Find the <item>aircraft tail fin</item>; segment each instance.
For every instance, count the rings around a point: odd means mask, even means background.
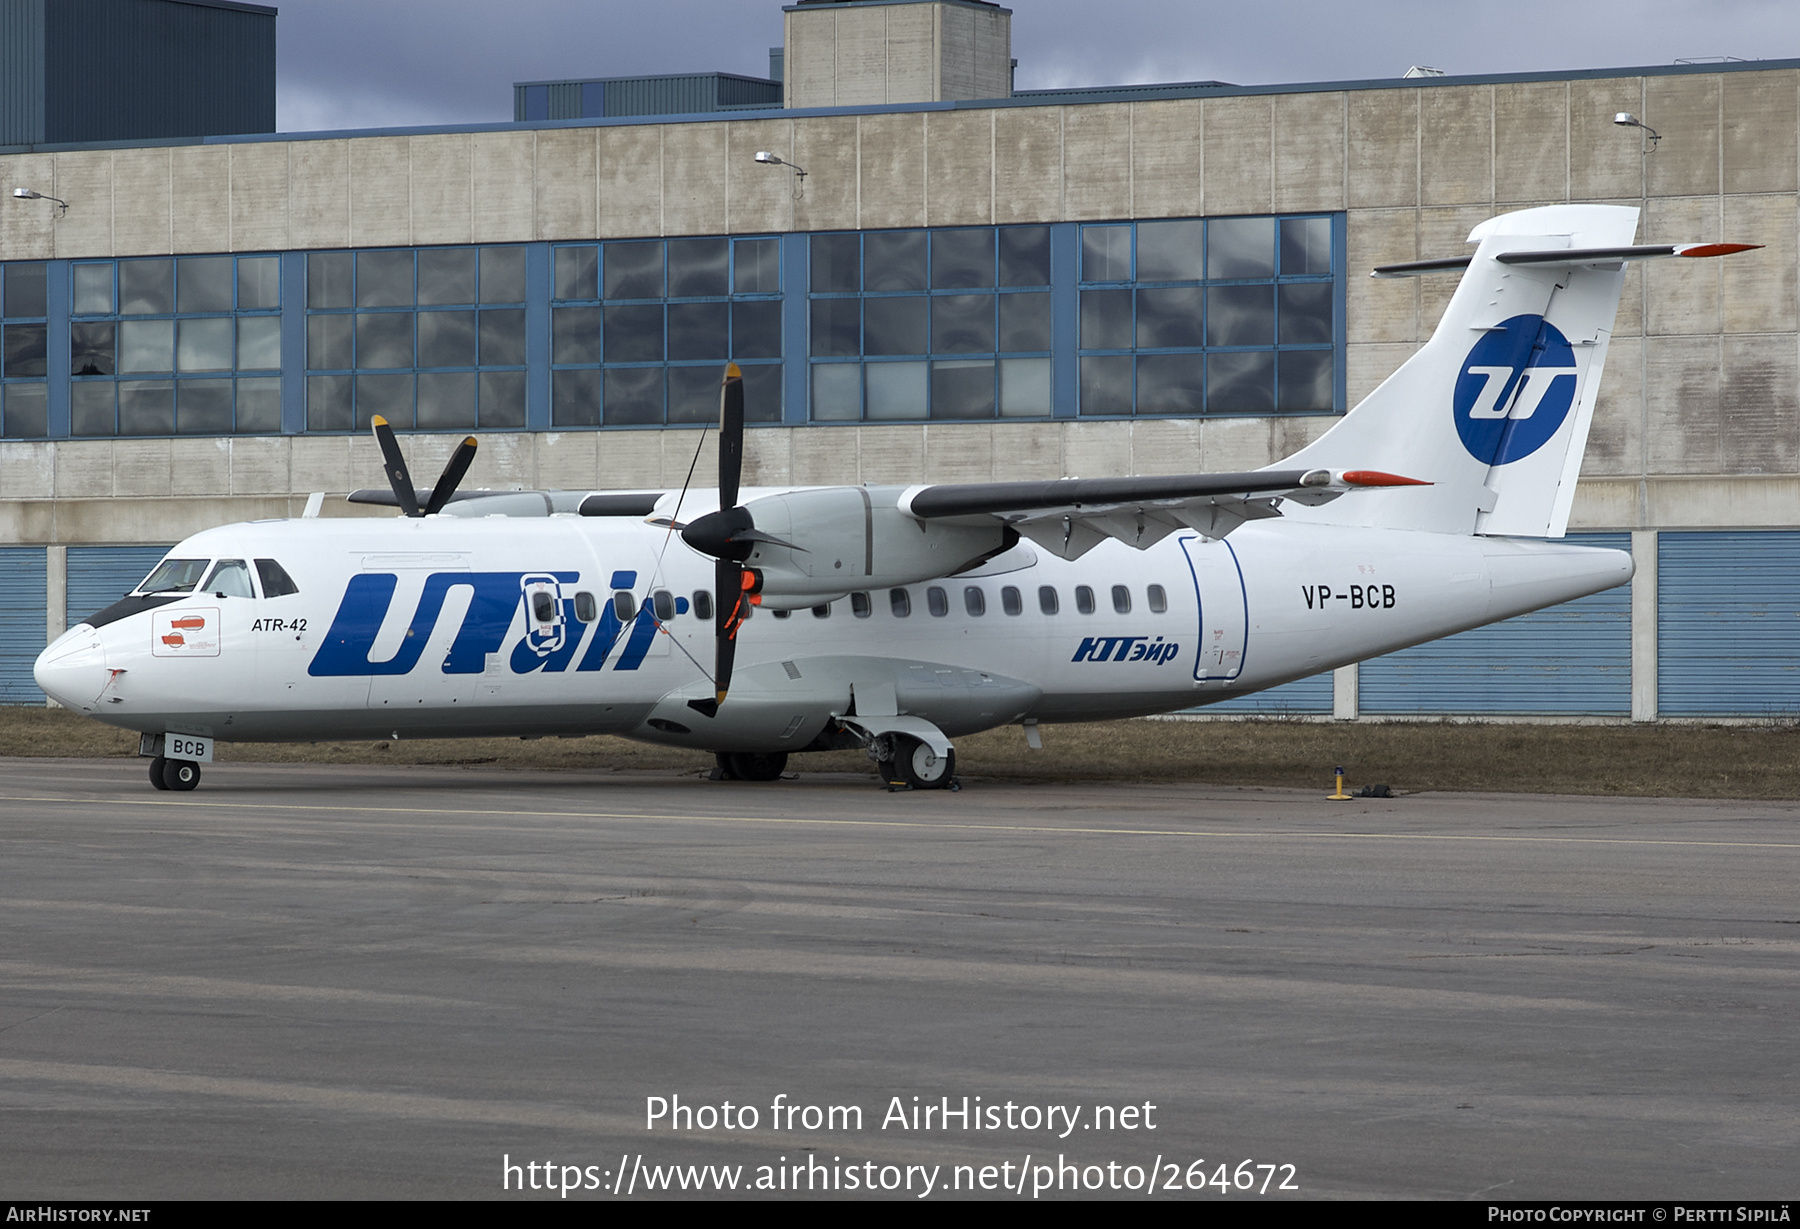
[[[1634,207],[1562,204],[1494,217],[1473,230],[1474,255],[1377,269],[1375,276],[1411,276],[1467,267],[1464,276],[1430,341],[1322,437],[1279,464],[1281,468],[1376,469],[1429,481],[1429,488],[1366,492],[1313,509],[1290,509],[1298,518],[1452,533],[1560,538],[1566,528],[1628,261],[1656,256],[1717,256],[1747,245],[1631,245],[1640,212]]]

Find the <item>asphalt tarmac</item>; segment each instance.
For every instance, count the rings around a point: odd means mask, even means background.
[[[218,765],[192,794],[152,792],[140,761],[0,760],[0,1195],[12,1200],[315,1197],[563,1199],[682,1194],[912,1198],[1780,1199],[1794,1195],[1800,1158],[1800,805],[1433,794],[1342,803],[1288,790],[969,783],[961,793],[886,794],[865,778],[814,775],[764,786],[652,774]]]

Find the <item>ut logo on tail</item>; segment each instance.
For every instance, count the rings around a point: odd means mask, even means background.
[[[1579,380],[1573,350],[1564,335],[1540,316],[1520,314],[1487,331],[1469,352],[1455,386],[1453,402],[1456,426],[1465,447],[1477,460],[1499,466],[1529,456],[1555,436],[1573,406]]]

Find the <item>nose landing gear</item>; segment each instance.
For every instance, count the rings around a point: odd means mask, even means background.
[[[157,790],[190,791],[197,787],[201,774],[199,764],[189,761],[168,759],[160,755],[150,759],[148,773],[150,782]]]

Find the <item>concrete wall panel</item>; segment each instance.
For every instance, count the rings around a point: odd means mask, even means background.
[[[1352,216],[1347,235],[1346,311],[1350,342],[1414,342],[1423,340],[1419,323],[1420,278],[1374,279],[1368,273],[1378,265],[1410,261],[1425,256],[1460,255],[1465,249],[1459,239],[1456,248],[1449,252],[1421,252],[1417,236],[1418,216],[1415,210],[1366,211]]]
[[[784,17],[784,108],[836,106],[836,13],[831,11],[807,13],[785,12]]]
[[[231,251],[265,251],[280,250],[289,246],[290,179],[289,172],[290,154],[294,147],[291,143],[254,143],[223,147],[229,158],[229,222]]]
[[[535,238],[542,240],[593,239],[598,233],[597,130],[593,129],[543,130],[534,135],[535,192],[534,196]]]
[[[794,204],[795,226],[802,230],[853,228],[857,225],[859,157],[857,117],[826,117],[795,124],[793,160],[810,172],[801,197]]]
[[[649,124],[597,129],[598,153],[599,210],[596,232],[600,238],[652,237],[663,233],[663,175],[662,158],[663,126]]]
[[[1201,103],[1195,99],[1131,104],[1131,217],[1195,216],[1202,212],[1201,153]]]
[[[665,130],[663,145],[663,183],[664,189],[663,234],[723,234],[727,229],[727,193],[729,157],[727,125],[720,123],[671,126]],[[751,168],[768,171],[767,167],[759,167],[752,161]],[[753,159],[754,149],[746,155]]]
[[[996,223],[1057,221],[1062,217],[1063,148],[1062,141],[1062,108],[1005,108],[994,113],[994,215]]]
[[[1351,208],[1410,206],[1419,204],[1419,89],[1355,91],[1348,95],[1348,201]]]
[[[1725,260],[1753,260],[1761,253],[1748,253],[1728,258],[1697,260],[1672,259],[1648,262],[1645,271],[1645,303],[1648,331],[1654,335],[1717,333],[1720,327],[1720,281]],[[1713,240],[1719,237],[1721,201],[1716,197],[1653,198],[1640,225],[1641,242],[1660,243]]]
[[[996,471],[996,426],[986,423],[953,424],[931,423],[925,427],[926,456],[924,480],[930,482],[984,482],[999,479],[1004,476]]]
[[[180,438],[168,441],[168,492],[176,496],[207,496],[231,490],[232,442],[229,438],[211,438]]]
[[[412,242],[410,139],[402,137],[352,139],[349,143],[349,209],[351,245],[358,247],[404,245]]]
[[[1016,481],[1054,479],[1066,476],[1063,467],[1068,424],[1052,422],[1010,424],[996,429],[994,467],[997,481]]]
[[[781,232],[792,229],[795,205],[796,175],[785,167],[755,163],[755,153],[765,149],[807,168],[811,179],[811,167],[799,160],[794,151],[794,124],[789,121],[740,121],[728,125],[726,177],[726,230],[731,233]]]
[[[1428,208],[1419,210],[1418,247],[1421,258],[1467,254],[1475,250],[1465,242],[1474,227],[1493,216],[1495,211],[1489,205],[1470,205],[1457,208]],[[1419,340],[1424,341],[1434,332],[1460,281],[1457,274],[1438,274],[1417,278],[1419,290]]]
[[[743,484],[747,486],[781,485],[788,482],[791,462],[791,440],[796,431],[773,428],[747,431],[745,436]]]
[[[59,500],[110,497],[113,493],[113,473],[112,440],[94,441],[59,441],[55,447],[55,497]]]
[[[1569,102],[1567,85],[1561,82],[1503,84],[1494,87],[1494,198],[1504,202],[1562,201],[1569,198],[1568,161]]]
[[[180,146],[168,150],[172,192],[180,197],[179,206],[172,209],[170,232],[172,250],[185,253],[232,251],[231,214],[232,205],[231,146]]]
[[[967,30],[939,32],[938,25],[947,15],[931,5],[889,7],[870,14],[869,26],[879,28],[881,64],[878,78],[868,84],[882,90],[878,100],[892,103],[928,101],[968,95],[944,93],[939,69],[946,43],[960,34],[966,40]],[[841,98],[847,91],[860,92],[861,85],[840,80],[839,89]],[[964,90],[973,87],[966,64],[961,74]],[[847,24],[840,12],[840,48],[843,44]],[[953,18],[943,24],[956,24]]]
[[[268,497],[311,493],[298,489],[289,476],[289,461],[292,449],[292,439],[280,437],[242,437],[230,441],[230,484],[225,489],[234,495]]]
[[[1687,196],[1720,192],[1720,169],[1721,77],[1714,75],[1651,76],[1644,81],[1645,103],[1639,118],[1662,135],[1655,151],[1643,160],[1651,196]],[[1636,132],[1621,130],[1622,135],[1631,136]]]
[[[993,218],[993,111],[961,111],[931,114],[925,115],[926,221],[931,226],[992,224]]]
[[[1409,342],[1354,345],[1348,347],[1346,362],[1347,406],[1352,408],[1373,391],[1417,351],[1417,346]]]
[[[534,449],[535,471],[534,485],[554,489],[604,488],[624,484],[624,480],[614,476],[610,471],[603,471],[599,461],[599,435],[589,432],[563,432],[538,435]]]
[[[1765,73],[1734,73],[1721,75],[1723,190],[1728,193],[1796,192],[1797,115],[1800,111],[1800,72],[1785,70]]]
[[[472,223],[473,241],[480,243],[526,242],[534,238],[534,199],[535,133],[475,133],[471,141]]]
[[[471,134],[442,134],[408,138],[408,152],[411,175],[410,200],[410,242],[420,244],[466,244],[473,241],[473,157]]]
[[[293,437],[290,445],[289,466],[289,480],[294,491],[322,491],[329,495],[345,493],[369,485],[363,472],[351,470],[349,437],[333,436],[305,437]],[[378,476],[381,471],[378,466],[375,472]]]
[[[1639,130],[1617,128],[1611,118],[1620,111],[1632,112],[1654,127],[1661,127],[1656,119],[1645,115],[1642,78],[1617,78],[1569,82],[1569,200],[1584,201],[1642,197],[1646,157],[1662,157],[1643,153],[1644,142]]]
[[[1130,423],[1132,472],[1136,474],[1187,474],[1201,471],[1200,421],[1196,419],[1181,420],[1143,420]]]
[[[1131,455],[1129,431],[1125,423],[1085,422],[1078,421],[1066,424],[1063,445],[1063,471],[1066,476],[1090,478],[1130,475]]]
[[[350,242],[349,171],[349,142],[342,140],[294,142],[290,148],[291,195],[289,199],[289,219],[291,242],[299,248],[327,248],[345,246]]]
[[[120,496],[167,496],[173,493],[171,485],[171,465],[172,439],[119,439],[113,442],[113,494]]]
[[[7,225],[0,227],[0,260],[33,260],[54,258],[57,254],[56,232],[59,210],[53,201],[8,201]],[[65,199],[68,195],[56,185],[56,159],[46,154],[0,156],[0,182],[9,188],[25,187]]]
[[[1202,421],[1200,435],[1201,469],[1206,472],[1234,472],[1250,470],[1266,465],[1271,461],[1268,421],[1263,419],[1243,418],[1222,418]]]
[[[55,444],[39,444],[8,441],[0,444],[0,500],[50,499],[55,493]]]
[[[68,202],[68,213],[59,214],[54,224],[55,256],[61,258],[114,255],[119,251],[114,242],[112,153],[108,151],[79,151],[54,154],[54,188],[38,188]],[[31,202],[34,207],[56,213],[54,202]]]
[[[1345,206],[1347,185],[1346,173],[1347,107],[1346,94],[1329,93],[1286,95],[1273,98],[1274,143],[1273,148],[1273,207],[1278,211],[1342,210]]]
[[[1723,201],[1724,217],[1720,238],[1765,244],[1763,249],[1718,259],[1723,325],[1727,333],[1793,332],[1800,327],[1800,289],[1795,280],[1800,267],[1800,214],[1795,195],[1726,196]]]
[[[1064,216],[1071,220],[1099,220],[1119,217],[1133,200],[1132,109],[1125,104],[1068,108],[1064,118]]]
[[[1722,343],[1722,383],[1721,452],[1724,473],[1737,474],[1794,474],[1800,467],[1800,350],[1792,333],[1756,336],[1727,336]]]
[[[1203,211],[1209,215],[1268,213],[1273,199],[1272,99],[1264,96],[1205,100],[1202,111],[1204,184]]]
[[[925,213],[924,185],[925,173],[924,116],[920,114],[868,115],[858,118],[859,226],[866,228],[913,227],[924,225]]]
[[[113,151],[114,239],[119,254],[160,254],[171,252],[170,150],[166,148],[122,149]]]
[[[1800,481],[1790,478],[1739,477],[1722,480],[1662,479],[1646,483],[1646,498],[1652,523],[1662,528],[1791,528],[1800,522]]]
[[[1421,91],[1420,119],[1420,182],[1422,203],[1445,205],[1485,203],[1494,199],[1494,98],[1492,86],[1462,86]]]
[[[1723,433],[1720,337],[1652,337],[1645,340],[1645,385],[1647,468],[1651,474],[1718,474],[1723,471]]]
[[[857,427],[800,430],[793,432],[789,445],[789,483],[813,485],[835,485],[857,482],[858,458]]]
[[[1643,472],[1645,410],[1643,380],[1643,343],[1639,337],[1615,338],[1608,347],[1608,355],[1581,472],[1584,480],[1589,476],[1637,476]]]

